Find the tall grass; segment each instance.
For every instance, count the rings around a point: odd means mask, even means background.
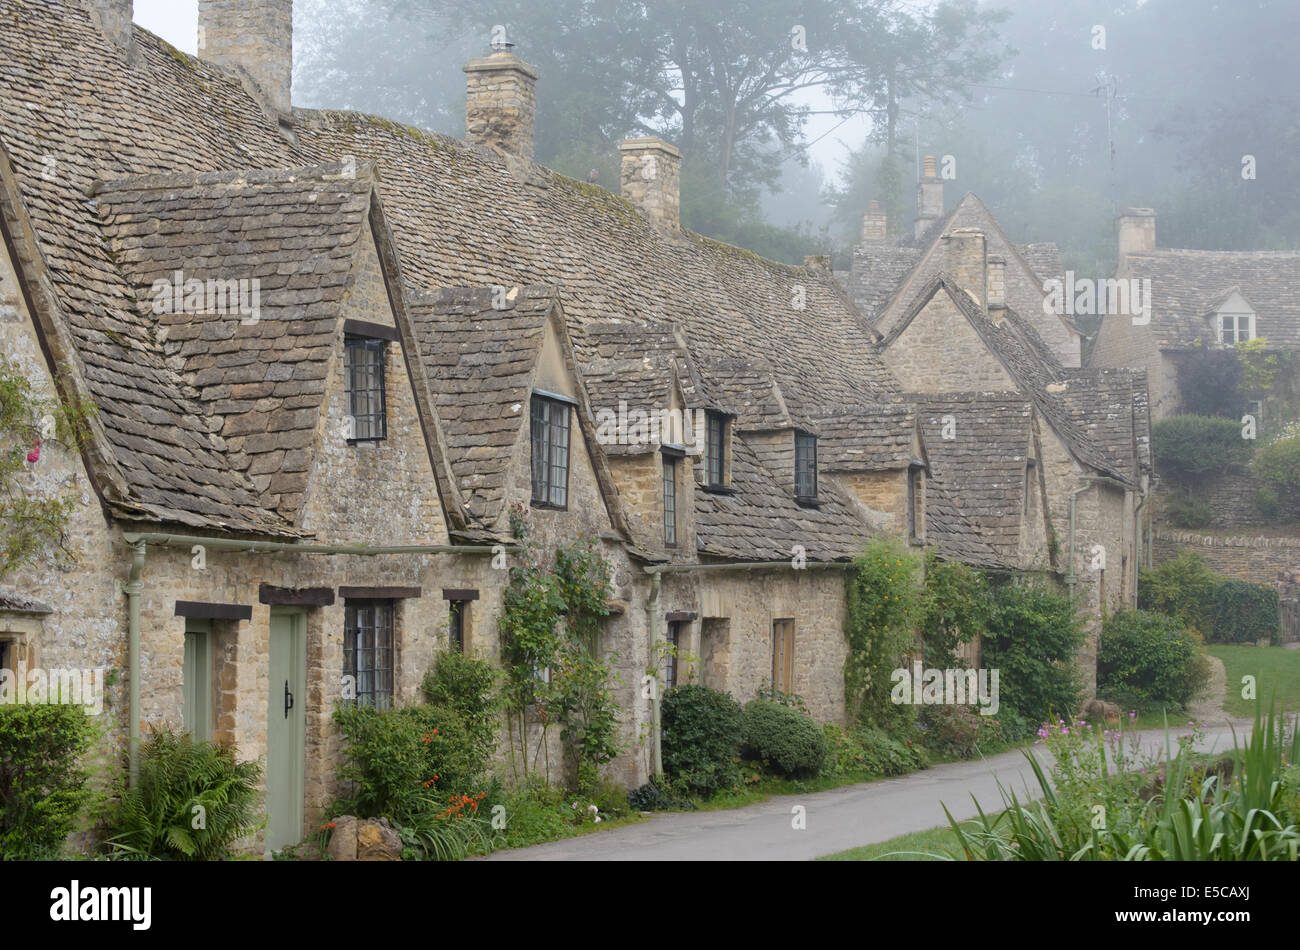
[[[1157,785],[1163,786],[1143,802],[1120,757],[1116,774],[1107,773],[1103,758],[1101,787],[1091,802],[1065,801],[1034,755],[1025,752],[1043,797],[1026,803],[999,784],[1004,808],[991,817],[975,802],[979,818],[960,824],[944,806],[951,829],[967,860],[1300,861],[1300,817],[1287,806],[1287,767],[1300,762],[1300,732],[1272,702],[1266,715],[1258,703],[1251,733],[1243,747],[1235,735],[1230,778],[1221,771],[1206,775],[1188,743],[1173,754],[1167,729],[1163,766]],[[1080,808],[1099,819],[1091,823],[1079,819]],[[1059,761],[1053,765],[1053,777],[1070,766]],[[1107,824],[1109,815],[1124,816],[1122,821]]]

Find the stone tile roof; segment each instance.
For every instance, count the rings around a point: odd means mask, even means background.
[[[1147,397],[1147,375],[1145,370],[1121,369],[1066,370],[1065,382],[1068,387],[1061,400],[1075,422],[1114,459],[1126,463],[1128,477],[1136,483],[1142,471],[1150,469],[1150,421]]]
[[[53,614],[53,608],[39,600],[21,593],[10,587],[0,585],[0,611],[36,614]]]
[[[1064,385],[1067,373],[1041,343],[1034,344],[1033,330],[1012,310],[1005,311],[1005,319],[995,323],[946,273],[940,272],[923,287],[883,341],[882,347],[889,347],[902,335],[911,321],[937,292],[946,292],[983,340],[990,351],[1005,367],[1024,395],[1029,397],[1070,451],[1078,460],[1104,474],[1123,480],[1132,480],[1132,466],[1111,456],[1076,419],[1069,405],[1068,387]]]
[[[735,432],[732,439],[732,494],[712,493],[697,487],[694,494],[698,551],[703,556],[753,561],[790,560],[796,545],[803,547],[809,560],[822,561],[852,559],[865,542],[868,532],[831,478],[819,481],[819,507],[798,506],[789,490],[784,490],[760,461],[741,433]]]
[[[496,310],[492,288],[444,288],[434,293],[411,296],[410,311],[423,361],[434,389],[433,398],[448,448],[450,467],[469,515],[484,525],[494,525],[500,514],[515,449],[528,426],[530,396],[547,320],[557,298],[552,287],[515,287],[506,292],[506,307]]]
[[[1125,275],[1150,279],[1153,299],[1151,329],[1161,349],[1189,348],[1197,338],[1204,342],[1217,340],[1217,330],[1206,318],[1232,288],[1237,288],[1256,313],[1256,335],[1266,337],[1276,348],[1300,349],[1300,252],[1241,252],[1159,249],[1152,252],[1131,254],[1126,257]]]
[[[870,403],[898,386],[871,348],[871,337],[829,270],[783,265],[686,231],[669,233],[651,226],[623,198],[534,164],[508,159],[491,150],[353,112],[295,112],[302,146],[323,160],[352,155],[379,163],[382,179],[380,189],[401,250],[405,274],[415,286],[553,284],[560,286],[576,340],[587,321],[612,319],[674,323],[681,326],[701,367],[714,358],[770,367],[790,412],[810,417],[826,406]],[[769,424],[770,407],[765,405],[755,424]]]
[[[345,295],[355,282],[354,259],[367,222],[373,183],[368,167],[349,177],[338,166],[255,172],[192,173],[131,178],[105,184],[95,198],[109,253],[134,286],[142,324],[151,324],[164,359],[179,375],[224,446],[230,469],[249,477],[264,509],[294,523],[303,497],[331,359],[339,333]],[[185,281],[244,281],[246,298],[191,300],[210,312],[187,312]],[[150,290],[158,280],[172,288],[161,300]]]
[[[953,492],[945,483],[932,479],[926,482],[926,520],[927,542],[941,558],[977,567],[996,569],[1010,569],[1018,566],[1016,560],[1006,558],[988,542],[982,529],[965,515]]]
[[[946,393],[908,396],[916,400],[921,426],[930,460],[931,484],[938,484],[960,508],[969,521],[978,527],[985,542],[1007,563],[1015,563],[1018,555],[1025,503],[1024,488],[1026,466],[1033,444],[1033,403],[1018,394]],[[951,416],[952,439],[943,439],[944,419]]]
[[[884,242],[869,242],[853,247],[853,265],[849,276],[848,287],[852,298],[868,320],[874,324],[921,259],[925,249],[912,243],[900,244]]]
[[[904,404],[883,406],[816,419],[818,433],[818,468],[828,472],[866,472],[905,469],[913,462],[917,430],[917,414],[914,406]]]
[[[1042,242],[1016,245],[1016,250],[1037,276],[1044,280],[1063,277],[1064,273],[1064,267],[1058,245],[1054,242]]]
[[[182,55],[141,29],[134,32],[141,59],[134,67],[101,33],[81,4],[47,0],[7,0],[0,42],[0,144],[13,167],[1,193],[11,215],[19,202],[31,218],[51,297],[39,296],[38,310],[62,362],[77,371],[71,384],[100,408],[91,466],[112,509],[122,517],[277,534],[292,533],[282,517],[264,507],[256,489],[242,472],[231,466],[216,434],[208,431],[204,407],[189,393],[155,337],[153,321],[140,318],[132,291],[103,243],[97,204],[87,196],[93,182],[154,173],[306,164],[298,161],[236,77]],[[46,299],[57,307],[58,317],[47,312]]]

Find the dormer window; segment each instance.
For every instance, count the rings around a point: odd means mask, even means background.
[[[1254,313],[1220,313],[1218,317],[1219,321],[1218,329],[1220,342],[1228,346],[1232,346],[1239,342],[1244,342],[1254,337]]]
[[[705,460],[706,486],[712,489],[721,489],[726,487],[726,457],[729,434],[729,419],[721,413],[709,411],[706,414],[706,437]]]
[[[385,371],[385,340],[376,338],[349,336],[345,338],[345,388],[349,421],[348,432],[350,442],[378,441],[386,438],[386,403],[384,383]]]
[[[562,397],[534,393],[531,403],[531,449],[532,503],[536,506],[560,509],[567,509],[567,493],[569,465],[570,419],[571,401]]]
[[[817,437],[807,432],[795,432],[795,494],[798,501],[808,503],[815,502],[818,490],[817,479]]]

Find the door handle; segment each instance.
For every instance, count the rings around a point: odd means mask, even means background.
[[[287,720],[290,711],[294,708],[294,697],[289,688],[289,682],[286,678],[284,689],[284,715]]]

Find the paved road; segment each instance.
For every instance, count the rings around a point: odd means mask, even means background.
[[[978,761],[946,764],[901,777],[805,795],[775,797],[763,803],[728,811],[659,814],[643,823],[536,846],[495,853],[485,860],[650,860],[673,861],[724,860],[807,860],[946,824],[941,802],[959,819],[976,816],[972,793],[987,813],[1001,805],[998,783],[1022,796],[1026,787],[1037,789],[1029,763],[1018,750]],[[1232,734],[1226,726],[1207,730],[1205,748],[1219,752],[1232,747]],[[1163,729],[1142,733],[1144,747],[1163,749]],[[796,830],[792,827],[795,805],[806,808],[806,830]],[[1249,734],[1250,723],[1236,722],[1237,735]],[[1032,750],[1046,766],[1049,759],[1039,747]]]

